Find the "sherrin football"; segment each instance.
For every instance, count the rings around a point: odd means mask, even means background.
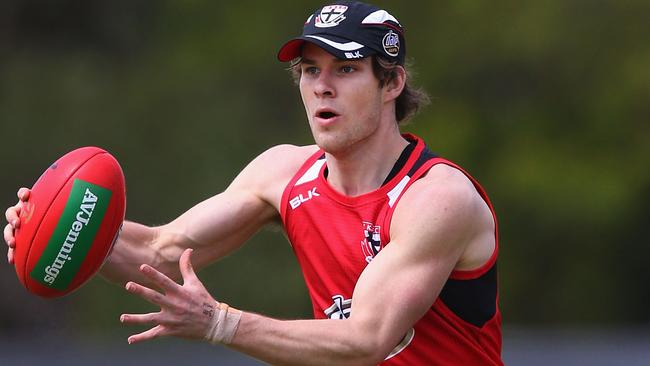
[[[126,203],[124,174],[117,160],[105,150],[97,147],[83,147],[70,152],[60,158],[45,171],[32,187],[30,196],[20,214],[21,224],[15,233],[15,268],[20,281],[30,293],[49,298],[63,296],[80,287],[98,271],[110,252],[124,219]]]

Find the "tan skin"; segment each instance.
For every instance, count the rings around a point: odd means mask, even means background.
[[[245,311],[230,347],[272,364],[291,365],[371,365],[381,362],[412,326],[432,305],[452,270],[471,270],[479,267],[489,259],[494,250],[494,224],[490,211],[469,180],[460,171],[445,165],[436,165],[407,191],[397,206],[391,226],[391,241],[364,270],[357,283],[353,295],[351,316],[345,320],[303,320],[281,321]],[[127,221],[112,255],[101,272],[107,279],[127,284],[125,289],[160,307],[160,312],[145,314],[123,314],[120,319],[126,324],[153,325],[150,329],[128,338],[131,344],[166,336],[200,339],[206,334],[211,319],[202,313],[203,304],[216,302],[196,276],[193,266],[202,267],[235,250],[264,225],[278,218],[282,191],[302,162],[316,150],[317,146],[301,147],[282,145],[270,149],[253,160],[235,179],[225,191],[195,206],[169,224],[153,228]],[[311,43],[304,48],[300,91],[315,141],[327,154],[329,184],[341,193],[353,196],[369,192],[379,187],[406,144],[398,130],[394,112],[394,101],[404,87],[405,73],[401,67],[396,80],[380,89],[369,59],[342,62]],[[23,202],[28,199],[29,190],[20,189],[18,205],[7,209],[4,236],[9,248],[8,259],[12,264],[14,243],[13,230],[20,225],[18,216]],[[336,118],[323,118],[323,110],[334,113]],[[181,285],[172,279],[182,279]]]

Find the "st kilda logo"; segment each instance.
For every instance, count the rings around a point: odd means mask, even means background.
[[[342,5],[330,5],[328,6],[324,6],[315,20],[315,26],[321,28],[325,28],[334,27],[340,24],[345,18],[344,13],[348,10],[348,6]]]
[[[342,295],[335,295],[331,297],[333,302],[330,307],[324,310],[325,315],[330,319],[337,319],[337,320],[349,318],[351,313],[351,306],[352,300],[344,298]]]
[[[363,226],[364,238],[361,242],[361,245],[364,256],[367,263],[370,263],[374,257],[378,254],[381,249],[381,241],[380,237],[381,227],[372,223],[363,220]]]

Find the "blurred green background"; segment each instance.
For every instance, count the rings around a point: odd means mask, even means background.
[[[398,17],[407,29],[408,54],[413,63],[416,84],[429,92],[433,102],[404,129],[421,135],[437,153],[461,164],[480,180],[490,194],[500,220],[500,302],[506,326],[609,327],[650,325],[650,228],[650,2],[643,0],[453,1],[375,1]],[[13,0],[0,2],[0,205],[14,205],[17,187],[30,186],[46,167],[64,153],[80,146],[98,145],[112,152],[121,163],[127,179],[128,219],[152,225],[166,223],[196,203],[223,190],[245,164],[268,147],[279,143],[312,144],[299,95],[283,65],[274,59],[279,45],[300,32],[303,20],[322,2],[210,1],[58,1]],[[236,307],[284,318],[310,317],[311,308],[298,266],[280,228],[261,231],[243,250],[199,273],[214,296]],[[0,265],[0,287],[6,298],[0,302],[0,333],[28,332],[32,329],[68,329],[72,334],[120,337],[133,331],[118,325],[119,313],[152,310],[149,305],[98,278],[68,297],[47,301],[28,295],[18,282],[11,266]]]

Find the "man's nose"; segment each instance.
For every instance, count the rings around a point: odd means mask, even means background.
[[[333,83],[332,76],[325,72],[321,72],[319,75],[315,85],[314,92],[318,97],[334,97],[336,94],[335,89]]]

